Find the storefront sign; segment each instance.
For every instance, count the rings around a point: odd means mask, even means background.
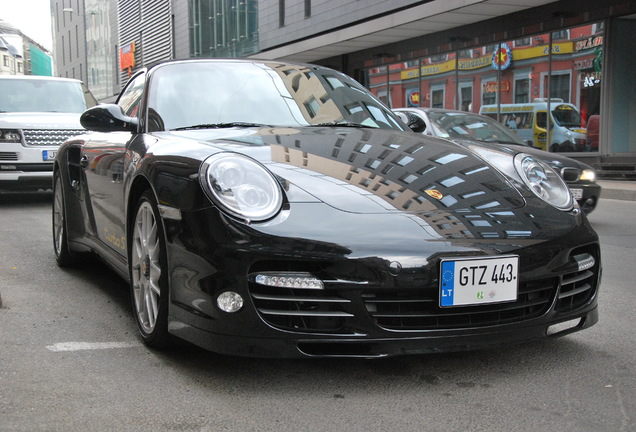
[[[592,87],[600,85],[601,79],[601,73],[599,72],[592,72],[588,73],[581,73],[580,75],[580,79],[582,83],[582,87],[585,88]]]
[[[515,61],[518,61],[546,56],[549,54],[549,45],[541,45],[539,46],[534,46],[526,48],[517,48],[514,53],[515,57]],[[573,44],[571,41],[554,43],[553,42],[552,49],[552,54],[568,54],[573,52]]]
[[[407,105],[410,107],[419,107],[420,93],[418,90],[414,89],[410,89],[406,91],[407,101]]]
[[[128,70],[128,74],[130,75],[132,70],[135,66],[135,42],[130,43],[125,45],[120,49],[120,70]]]
[[[484,92],[491,93],[497,92],[498,85],[497,81],[489,81],[484,84]],[[510,91],[510,81],[501,81],[499,87],[499,91]]]
[[[475,59],[463,60],[459,60],[458,65],[459,70],[472,70],[481,68],[490,65],[491,61],[491,56],[484,56]]]
[[[493,69],[498,70],[496,69],[504,70],[508,68],[511,64],[512,60],[512,51],[510,47],[507,43],[503,43],[497,46],[499,47],[492,53],[492,65]]]
[[[590,37],[586,39],[580,40],[575,42],[575,51],[580,51],[588,49],[594,48],[603,44],[603,36],[597,36],[595,37]]]

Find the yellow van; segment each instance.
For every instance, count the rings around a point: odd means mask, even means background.
[[[547,109],[548,103],[547,99],[536,99],[531,103],[491,105],[485,105],[481,107],[480,114],[496,119],[498,108],[500,113],[499,121],[510,128],[516,131],[521,138],[535,147],[553,152],[587,151],[586,129],[581,127],[582,121],[578,110],[573,104],[565,103],[560,99],[554,99],[550,100],[551,120],[551,140],[546,139],[548,135],[547,126]]]

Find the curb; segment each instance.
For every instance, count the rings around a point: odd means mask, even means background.
[[[607,181],[598,181],[597,183],[601,186],[602,190],[601,189],[600,199],[610,199],[630,201],[636,201],[636,182]]]

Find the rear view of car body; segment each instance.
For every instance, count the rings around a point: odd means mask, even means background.
[[[68,138],[85,132],[79,121],[80,114],[87,108],[93,106],[96,102],[88,90],[80,81],[60,78],[27,76],[2,76],[0,80],[0,92],[2,96],[0,103],[0,190],[51,189],[53,164],[58,147]]]

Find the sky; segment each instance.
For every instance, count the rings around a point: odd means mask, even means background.
[[[23,33],[50,51],[52,47],[51,17],[50,12],[50,0],[0,0],[0,19],[7,21],[17,28]]]

